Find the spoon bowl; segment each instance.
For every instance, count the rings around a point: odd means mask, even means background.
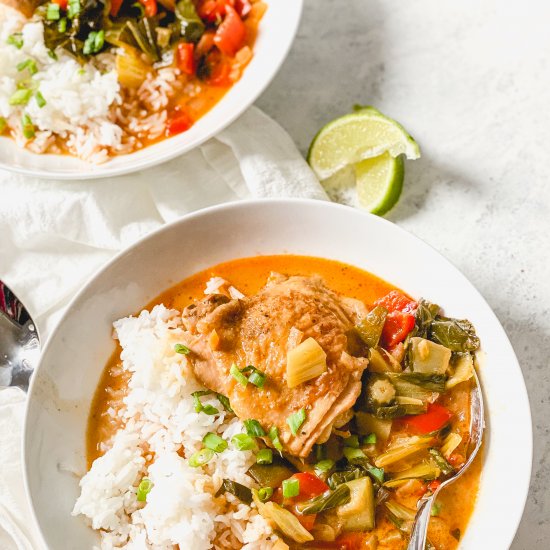
[[[40,346],[39,336],[35,324],[27,310],[21,302],[5,283],[0,280],[0,387],[17,386],[27,392],[30,377],[39,360]]]
[[[461,477],[468,468],[473,462],[482,444],[483,438],[483,432],[485,425],[484,406],[483,397],[479,380],[476,372],[474,368],[474,377],[475,383],[472,388],[471,395],[470,438],[468,444],[468,458],[464,465],[452,476],[441,483],[433,493],[419,500],[417,513],[412,528],[410,541],[407,550],[424,550],[427,537],[427,531],[431,513],[432,506],[436,499],[439,492],[447,486]]]

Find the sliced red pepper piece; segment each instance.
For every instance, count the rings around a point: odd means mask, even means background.
[[[384,324],[381,337],[381,343],[383,347],[390,349],[394,347],[401,342],[405,340],[406,336],[411,332],[415,325],[415,318],[413,314],[399,311],[391,311],[388,315]]]
[[[193,121],[190,116],[186,113],[182,111],[176,110],[173,115],[171,119],[167,122],[167,134],[170,136],[176,135],[186,131],[193,125]]]
[[[298,496],[293,500],[299,502],[311,499],[329,490],[329,486],[314,474],[307,472],[295,473],[290,479],[297,479],[299,482],[300,491]]]
[[[139,0],[139,1],[143,6],[145,10],[145,13],[146,17],[153,17],[157,14],[158,10],[157,0]]]
[[[231,67],[230,63],[222,59],[212,67],[211,73],[208,79],[207,78],[207,83],[213,86],[226,87],[232,86],[233,82],[230,78]]]
[[[195,45],[191,43],[182,42],[178,44],[176,52],[176,62],[178,67],[182,73],[189,75],[194,75],[196,71],[196,65],[194,57],[195,49]]]
[[[407,312],[414,312],[417,308],[418,303],[406,296],[398,290],[393,290],[383,297],[375,301],[373,305],[380,305],[386,308],[390,312],[396,311]]]
[[[401,422],[409,429],[417,433],[426,434],[440,429],[449,422],[453,415],[448,409],[443,406],[436,403],[428,404],[427,413],[402,417]]]
[[[234,6],[240,17],[243,19],[249,14],[252,8],[252,6],[249,0],[235,0],[235,2]]]
[[[56,4],[63,10],[67,10],[68,2],[68,0],[52,0],[52,3]],[[122,0],[119,1],[122,3]]]
[[[214,42],[221,52],[229,57],[233,57],[240,48],[244,47],[246,36],[246,28],[240,16],[232,6],[226,5],[225,9],[226,13],[225,17],[217,30],[214,38]]]

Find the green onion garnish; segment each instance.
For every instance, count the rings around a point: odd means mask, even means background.
[[[377,440],[377,437],[375,433],[372,433],[365,437],[364,437],[362,441],[363,445],[367,445],[376,444]]]
[[[181,344],[176,344],[174,347],[174,351],[181,354],[188,355],[189,354],[191,350],[186,346]]]
[[[40,91],[38,91],[35,94],[35,98],[38,106],[40,107],[38,108],[43,108],[47,103],[45,99]]]
[[[83,50],[83,55],[89,55],[98,53],[103,47],[105,39],[105,32],[102,30],[96,32],[94,31],[90,32],[84,43]]]
[[[277,427],[274,426],[269,429],[268,436],[270,438],[275,449],[279,450],[277,451],[282,451],[283,447],[279,437],[279,431]]]
[[[253,437],[262,437],[266,435],[266,433],[258,421],[254,419],[250,419],[248,420],[244,420],[243,423],[245,427],[247,434]]]
[[[68,18],[64,17],[60,19],[57,26],[58,30],[58,32],[63,33],[65,33],[67,29],[67,19]]]
[[[258,490],[258,498],[259,498],[261,502],[265,502],[270,499],[273,494],[273,488],[272,488],[268,486],[267,487],[263,487]]]
[[[18,32],[13,34],[9,36],[7,40],[7,44],[12,45],[18,49],[22,48],[24,44],[22,33]]]
[[[241,451],[250,450],[256,449],[257,447],[255,440],[247,434],[241,434],[243,433],[234,435],[231,439],[232,444],[234,445],[236,449]]]
[[[292,434],[296,436],[300,427],[301,427],[304,422],[306,418],[306,413],[304,408],[301,408],[298,412],[294,413],[288,417],[286,421],[289,426],[291,430]]]
[[[229,444],[224,439],[217,435],[211,432],[210,432],[205,435],[203,439],[203,443],[205,447],[212,450],[217,453],[220,453],[226,450]]]
[[[234,411],[231,406],[230,403],[229,399],[225,396],[221,394],[216,394],[216,396],[218,400],[222,405],[227,412],[234,413]]]
[[[143,478],[140,483],[138,487],[136,496],[138,501],[145,502],[148,494],[153,487],[153,483],[147,478]]]
[[[53,50],[49,49],[47,53],[50,58],[57,61],[58,60],[58,56],[57,55]]]
[[[266,375],[262,372],[252,365],[250,365],[240,371],[244,374],[251,372],[248,378],[248,382],[249,382],[258,387],[263,388],[266,379]]]
[[[256,462],[259,464],[272,464],[273,458],[273,451],[270,449],[265,448],[267,449],[261,449],[256,456]]]
[[[208,448],[204,448],[199,451],[193,454],[189,459],[189,465],[194,468],[199,467],[207,463],[212,459],[214,455],[214,451]]]
[[[364,453],[361,449],[349,447],[344,447],[343,452],[344,455],[348,461],[357,460],[355,459],[365,458],[365,454]]]
[[[323,445],[321,444],[316,444],[315,447],[315,456],[317,461],[322,461],[325,457],[325,449]]]
[[[237,364],[232,364],[230,371],[231,376],[241,384],[241,385],[246,387],[248,383],[248,381],[247,377],[243,375],[236,365]]]
[[[52,21],[61,19],[60,18],[60,8],[59,4],[51,3],[47,5],[46,12],[46,19]]]
[[[378,468],[372,467],[367,470],[370,475],[377,481],[381,484],[384,483],[384,469],[382,468]]]
[[[432,517],[437,516],[439,515],[441,510],[442,506],[440,503],[436,502],[434,502],[430,511],[430,514]]]
[[[333,460],[329,459],[325,459],[316,463],[314,467],[318,472],[324,473],[329,471],[333,468],[335,463]]]
[[[67,16],[71,19],[73,18],[80,13],[81,9],[80,2],[80,0],[69,0],[68,3],[67,12]]]
[[[101,31],[98,31],[95,37],[94,44],[94,53],[98,53],[103,47],[105,42],[105,31],[103,30],[99,30]]]
[[[32,95],[32,90],[28,89],[19,89],[10,97],[9,102],[10,105],[26,105],[30,99]]]
[[[300,486],[299,479],[294,478],[290,478],[282,481],[282,490],[284,498],[290,498],[298,496],[300,492]]]
[[[4,117],[0,117],[0,134],[2,134],[5,130],[7,126],[7,121]]]
[[[34,138],[35,134],[35,128],[29,115],[25,113],[22,117],[22,130],[23,134],[26,139],[30,139]]]
[[[23,70],[28,69],[30,74],[33,75],[37,73],[38,69],[36,63],[33,59],[27,59],[17,65],[17,70],[20,72],[25,71]]]
[[[201,391],[197,391],[192,393],[191,395],[193,399],[195,411],[198,413],[202,412],[208,415],[214,415],[219,413],[219,410],[215,407],[209,404],[202,404],[200,397],[212,394],[213,392],[209,390],[203,390]]]
[[[356,435],[352,435],[349,437],[344,439],[344,443],[343,441],[345,447],[358,448],[359,446],[359,437]]]

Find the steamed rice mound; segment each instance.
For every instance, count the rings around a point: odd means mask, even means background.
[[[129,377],[128,388],[120,410],[111,409],[109,413],[120,426],[80,483],[81,493],[74,507],[73,515],[84,515],[92,528],[100,531],[101,548],[163,549],[172,550],[176,544],[181,550],[226,549],[266,550],[274,548],[279,539],[254,507],[242,503],[229,493],[218,497],[214,496],[224,477],[253,488],[253,481],[245,472],[256,460],[253,452],[236,450],[230,442],[227,450],[218,454],[204,467],[192,468],[186,458],[202,448],[202,439],[209,432],[216,433],[228,441],[236,434],[245,432],[243,425],[235,416],[224,411],[215,396],[204,396],[202,402],[219,408],[220,414],[210,415],[195,412],[192,393],[202,389],[194,377],[185,356],[173,351],[182,333],[180,312],[157,305],[152,311],[142,311],[139,316],[122,319],[113,324],[122,349],[121,357],[123,370]],[[144,476],[152,481],[153,487],[143,504],[136,499],[137,487]]]

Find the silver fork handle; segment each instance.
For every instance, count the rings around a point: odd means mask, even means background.
[[[434,493],[431,496],[423,500],[420,505],[412,528],[410,540],[407,550],[424,550],[427,537],[427,530],[430,518],[430,514],[435,495]]]

